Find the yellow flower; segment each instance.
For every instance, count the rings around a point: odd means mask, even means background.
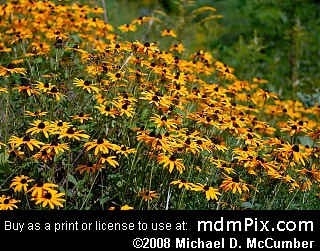
[[[159,198],[159,194],[155,192],[157,191],[153,190],[155,191],[150,191],[147,189],[144,191],[139,192],[139,194],[138,195],[142,197],[145,202],[149,200],[151,201],[156,198]]]
[[[27,133],[31,132],[31,135],[42,132],[46,138],[49,138],[50,129],[49,127],[49,123],[48,121],[36,120],[34,121],[30,123],[28,123],[34,127],[29,128],[26,132]]]
[[[205,192],[206,198],[208,200],[212,199],[214,200],[218,200],[218,195],[222,195],[221,194],[218,189],[208,186],[210,185],[198,183],[191,188],[191,190],[196,191],[200,191]]]
[[[165,167],[169,166],[169,172],[171,173],[175,167],[180,173],[182,173],[185,168],[184,164],[182,163],[182,159],[177,159],[175,155],[173,154],[170,156],[166,156],[165,154],[161,153],[158,157],[158,163],[161,164],[163,163],[163,167]]]
[[[23,144],[26,144],[31,151],[35,150],[34,149],[34,147],[40,148],[42,146],[39,146],[44,144],[44,143],[39,141],[35,139],[30,138],[28,135],[26,135],[22,138],[19,138],[15,136],[11,136],[11,137],[8,142],[8,143],[12,145],[12,148],[17,147]]]
[[[24,68],[15,68],[13,64],[9,64],[8,66],[7,64],[7,67],[0,66],[0,76],[7,76],[11,74],[18,73],[24,75],[27,73],[26,69]]]
[[[87,142],[84,145],[84,146],[86,149],[86,151],[88,151],[93,148],[95,148],[94,153],[94,155],[97,155],[99,152],[104,153],[109,153],[109,149],[116,150],[120,149],[118,148],[120,147],[115,144],[113,144],[107,140],[102,138],[100,138],[98,139],[93,141]]]
[[[178,188],[179,186],[180,190],[183,186],[186,190],[189,190],[196,185],[192,184],[194,183],[186,182],[188,181],[184,178],[179,179],[181,180],[176,180],[169,183],[174,185],[178,184]]]
[[[71,116],[70,117],[74,120],[78,120],[81,122],[79,123],[84,123],[85,120],[93,120],[93,118],[89,115],[91,114],[85,114],[81,112],[75,115]]]
[[[122,206],[112,206],[107,209],[109,210],[133,210],[133,207],[126,205]]]
[[[117,28],[123,32],[123,33],[131,31],[132,32],[136,31],[137,29],[137,27],[133,24],[124,24],[120,26]]]
[[[232,178],[224,174],[225,175],[225,179],[220,186],[220,188],[221,188],[226,192],[230,190],[234,193],[239,192],[237,193],[242,194],[242,191],[248,192],[249,190],[250,189],[246,186],[248,185],[244,183],[242,179],[241,179],[237,176],[236,176]]]
[[[89,93],[93,92],[98,93],[100,90],[96,85],[91,83],[91,82],[87,80],[83,80],[81,79],[75,78],[73,84],[77,86],[77,87],[81,87]]]
[[[177,36],[173,30],[171,29],[166,29],[161,32],[161,36],[170,36],[176,38]]]
[[[90,136],[84,133],[83,134],[84,130],[78,130],[78,131],[74,128],[69,127],[66,131],[56,132],[53,134],[59,134],[59,135],[58,139],[65,138],[63,137],[68,137],[70,139],[75,139],[79,141],[80,141],[80,137],[81,138],[89,139],[90,137]]]
[[[33,179],[29,179],[29,177],[24,175],[20,175],[22,176],[16,176],[12,181],[12,182],[9,187],[14,187],[14,192],[19,192],[23,190],[24,190],[25,193],[27,191],[28,183],[32,182],[35,180]]]
[[[0,198],[0,210],[13,210],[15,207],[15,209],[19,208],[15,204],[22,201],[14,199],[9,196],[2,195]]]
[[[46,151],[47,154],[51,154],[49,153],[53,152],[58,155],[60,151],[61,152],[64,152],[65,150],[69,150],[69,146],[68,145],[64,143],[60,143],[57,141],[53,140],[50,144],[45,144],[41,147],[40,151]]]
[[[55,206],[64,207],[62,203],[60,203],[65,201],[65,199],[59,197],[65,196],[65,193],[58,193],[58,191],[54,190],[45,190],[41,196],[42,197],[35,197],[30,200],[32,201],[36,201],[35,204],[42,204],[42,206],[43,208],[47,206],[48,206],[52,209],[54,209]]]
[[[53,183],[44,183],[42,182],[44,181],[40,180],[32,187],[27,191],[25,192],[28,193],[32,192],[31,195],[33,197],[41,197],[45,191],[51,191],[58,187],[59,186]]]

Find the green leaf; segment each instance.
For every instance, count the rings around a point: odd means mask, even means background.
[[[68,181],[69,181],[75,185],[79,184],[78,183],[76,179],[70,174],[68,174],[67,177]]]
[[[100,205],[102,205],[106,203],[106,202],[110,200],[110,196],[108,195],[102,195],[104,196],[100,199],[99,203],[100,201]]]
[[[253,205],[249,202],[243,202],[241,205],[241,207],[249,208],[253,208]]]
[[[37,64],[39,64],[43,62],[43,59],[41,58],[38,58],[34,59],[34,62]]]

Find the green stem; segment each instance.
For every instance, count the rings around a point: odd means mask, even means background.
[[[267,209],[270,210],[272,206],[279,191],[282,184],[282,180],[281,182],[278,186],[275,192],[275,194],[272,200]]]
[[[66,179],[66,185],[65,192],[66,190],[65,197],[65,209],[67,205],[68,190],[69,178],[68,178],[70,170],[71,160],[71,151],[69,151],[68,154],[67,164]]]
[[[297,188],[297,190],[294,195],[285,209],[286,211],[288,209],[291,204],[293,200],[296,196],[299,190]]]
[[[152,181],[153,175],[153,173],[154,165],[152,165],[150,176],[149,185],[148,191],[150,194]],[[147,210],[151,209],[150,208],[150,199],[148,199],[148,203]]]
[[[99,171],[98,171],[94,179],[94,180],[91,185],[86,197],[85,198],[84,202],[83,203],[80,208],[80,210],[82,210],[88,199],[95,183],[99,174]]]

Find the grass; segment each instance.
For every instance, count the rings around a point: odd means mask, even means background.
[[[132,22],[114,27],[111,20],[105,21],[107,11],[100,7],[67,3],[11,1],[1,7],[0,40],[1,116],[0,193],[0,209],[43,210],[55,209],[106,210],[181,210],[207,210],[319,209],[318,197],[320,176],[319,165],[320,109],[318,105],[306,108],[300,101],[284,99],[277,94],[269,91],[270,81],[253,76],[249,79],[238,79],[233,68],[213,58],[209,52],[201,50],[192,52],[182,42],[183,31],[177,31],[164,25],[168,18],[158,9],[153,15],[133,18]],[[215,18],[221,18],[211,6],[190,11],[194,16],[208,22]],[[148,40],[150,33],[158,34],[157,40]]]

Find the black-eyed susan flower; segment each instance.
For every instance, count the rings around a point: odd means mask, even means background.
[[[117,28],[120,30],[124,33],[129,32],[133,32],[137,30],[137,27],[133,24],[125,24],[121,25]]]
[[[40,151],[32,156],[33,159],[37,160],[41,160],[45,162],[46,163],[47,161],[51,161],[53,160],[53,156],[57,155],[54,153],[56,152],[50,152],[50,153],[45,150],[41,150],[43,151]]]
[[[8,143],[12,145],[13,147],[11,148],[15,148],[21,145],[27,145],[27,146],[32,152],[34,149],[34,147],[40,148],[44,143],[32,138],[29,137],[31,136],[25,135],[24,137],[20,138],[15,136],[11,136],[9,139]]]
[[[179,53],[183,53],[181,52],[185,51],[185,49],[183,45],[184,44],[179,43],[181,44],[172,44],[169,49],[171,50],[169,51],[178,51]]]
[[[13,49],[11,48],[7,48],[5,44],[4,43],[0,43],[0,53],[3,52],[9,52]]]
[[[308,153],[304,151],[304,152],[301,151],[301,147],[298,145],[292,145],[287,142],[277,149],[277,152],[285,156],[286,159],[293,158],[293,159],[297,164],[301,164],[300,163],[304,166],[305,166],[305,160],[308,161],[309,161],[309,155]]]
[[[66,137],[70,139],[75,139],[79,141],[80,141],[81,138],[88,139],[91,137],[83,132],[85,131],[83,130],[76,130],[76,128],[71,128],[71,127],[64,131],[57,132],[54,134],[59,134],[58,139],[64,138]]]
[[[8,93],[8,89],[6,88],[0,87],[0,95],[2,92],[7,93]]]
[[[60,197],[66,196],[65,195],[65,193],[56,191],[57,190],[49,190],[51,191],[45,190],[42,195],[41,197],[36,196],[36,197],[31,198],[31,201],[35,201],[35,204],[41,204],[41,205],[44,209],[47,205],[48,206],[52,209],[56,208],[54,207],[56,206],[60,207],[64,207],[62,203],[60,202],[65,202],[65,199]]]
[[[120,165],[119,164],[116,160],[117,157],[115,156],[111,156],[107,154],[103,153],[102,153],[99,158],[97,164],[99,165],[105,163],[105,162],[109,164],[113,167],[116,168],[116,167]]]
[[[138,196],[142,197],[142,198],[145,202],[149,200],[150,201],[152,201],[154,199],[159,198],[159,194],[154,190],[150,191],[147,189],[146,190],[140,191],[138,194]]]
[[[245,147],[241,147],[235,148],[232,150],[234,154],[238,155],[234,158],[236,159],[241,158],[246,158],[250,156],[252,157],[256,157],[257,155],[256,148],[251,146],[247,147],[249,146],[243,146]]]
[[[98,155],[99,152],[108,154],[110,150],[118,150],[119,148],[119,146],[110,142],[111,141],[101,138],[99,138],[93,141],[87,142],[84,145],[84,146],[86,149],[86,151],[88,151],[94,148],[94,155]]]
[[[0,210],[9,210],[18,209],[17,203],[22,202],[19,200],[17,200],[13,198],[10,197],[12,196],[8,196],[2,195],[0,198]]]
[[[6,76],[17,73],[20,74],[25,75],[27,72],[28,71],[24,68],[17,68],[12,64],[8,64],[6,67],[2,66],[0,66],[0,76]]]
[[[34,179],[30,179],[28,176],[22,175],[20,176],[18,176],[14,177],[9,187],[11,188],[14,187],[14,192],[19,192],[23,190],[25,192],[26,192],[29,184],[27,184],[34,181]]]
[[[57,100],[55,101],[60,101],[62,98],[67,97],[67,96],[59,92],[59,89],[57,87],[53,86],[50,90],[46,92],[46,94],[55,98]]]
[[[149,91],[143,91],[141,94],[141,95],[140,99],[144,100],[148,100],[149,102],[149,104],[154,104],[158,107],[161,106],[170,107],[171,103],[168,99],[166,99],[162,96],[165,96],[159,92],[154,92],[151,90]]]
[[[132,24],[142,25],[144,23],[148,22],[154,18],[147,16],[141,16],[137,18],[135,18],[133,19]]]
[[[40,120],[36,120],[30,123],[29,124],[34,127],[32,127],[27,130],[26,133],[31,133],[31,135],[35,134],[36,133],[43,133],[43,135],[47,138],[49,138],[50,129],[49,126],[49,122],[47,121]]]
[[[34,112],[33,112],[26,110],[25,112],[25,116],[35,117],[39,117],[44,116],[49,112],[38,110]]]
[[[175,32],[173,31],[175,30],[170,29],[166,29],[161,32],[161,36],[170,36],[176,38],[177,36]]]
[[[56,86],[48,82],[44,83],[40,81],[35,81],[36,83],[34,84],[34,88],[40,92],[47,92],[49,91],[54,87]]]
[[[218,74],[219,76],[228,80],[235,80],[237,79],[235,75],[233,74],[234,72],[234,68],[232,68],[226,65],[222,65],[224,66],[220,68],[217,68],[218,72],[219,72]]]
[[[30,83],[23,83],[20,85],[16,85],[11,89],[14,90],[18,90],[18,92],[25,94],[28,96],[37,95],[39,95],[39,92],[35,89],[34,89]]]
[[[312,181],[316,182],[320,182],[320,173],[319,169],[316,164],[314,164],[310,167],[312,168],[306,168],[295,170],[298,173],[302,176]]]
[[[124,71],[119,71],[115,73],[111,72],[109,72],[108,71],[107,76],[109,76],[110,80],[114,82],[118,82],[116,81],[122,82],[120,81],[128,82],[124,77]]]
[[[129,117],[133,117],[135,114],[135,110],[134,106],[129,103],[123,102],[121,102],[113,101],[112,104],[119,109],[119,116],[127,115],[125,116]]]
[[[146,42],[144,44],[140,43],[142,42],[137,41],[133,42],[134,48],[135,46],[135,51],[138,53],[144,53],[148,55],[151,55],[159,50],[158,45],[157,47],[156,43],[152,43]]]
[[[0,142],[0,150],[2,147],[6,147],[7,145],[4,143]]]
[[[94,93],[98,93],[100,90],[97,86],[97,85],[92,83],[88,80],[86,80],[75,78],[73,82],[74,85],[78,87],[81,87],[89,93],[96,92]]]
[[[258,97],[262,98],[264,101],[270,99],[279,99],[279,95],[275,93],[271,92],[268,90],[264,90],[260,88],[261,89],[257,89],[259,90],[255,92],[255,95]]]
[[[50,121],[49,124],[50,122],[49,128],[50,126],[50,131],[54,133],[58,133],[62,131],[65,131],[72,127],[72,124],[68,122],[60,120],[55,120],[57,121]]]
[[[137,152],[136,151],[136,149],[127,147],[127,146],[122,145],[120,146],[119,146],[117,151],[115,152],[118,154],[122,154],[126,156],[127,158],[129,154]]]
[[[128,205],[123,205],[125,206],[112,206],[107,209],[109,210],[133,210],[134,208]]]
[[[214,200],[218,200],[218,196],[221,195],[221,194],[218,189],[210,186],[206,184],[197,183],[190,189],[193,191],[197,191],[204,192],[207,200],[211,200],[210,199]]]
[[[305,121],[299,120],[300,121],[289,120],[287,124],[284,127],[280,128],[280,132],[289,132],[289,135],[292,136],[300,133],[304,133],[306,134],[311,131],[313,130],[307,126],[307,123],[303,122]]]
[[[237,192],[240,194],[242,194],[242,192],[248,192],[249,190],[248,185],[241,179],[237,176],[231,177],[225,174],[224,173],[225,177],[220,186],[221,189],[226,192],[229,191],[233,191],[231,192],[235,194]]]
[[[167,154],[162,153],[158,155],[157,159],[159,164],[163,164],[163,166],[164,168],[168,166],[169,168],[169,172],[171,173],[174,169],[175,168],[181,173],[184,171],[185,167],[182,161],[182,159],[177,158],[174,153],[169,156],[165,155]]]
[[[99,110],[101,114],[104,114],[106,116],[110,116],[114,118],[115,118],[115,115],[119,115],[119,113],[117,109],[115,108],[111,108],[110,106],[102,104],[98,105],[100,106],[95,106],[95,108]]]
[[[81,112],[75,115],[70,116],[73,120],[77,120],[80,121],[81,124],[85,122],[83,121],[89,120],[93,120],[93,119],[90,114],[86,114]]]
[[[182,178],[179,180],[175,180],[169,183],[173,185],[179,185],[177,186],[181,189],[182,187],[186,189],[186,190],[190,190],[193,186],[194,188],[194,184],[189,182],[187,182],[186,178]]]
[[[254,77],[253,80],[254,83],[263,84],[265,84],[269,82],[268,80],[257,77]]]
[[[65,143],[61,143],[55,140],[52,140],[51,143],[43,144],[41,147],[40,151],[46,151],[47,154],[51,154],[49,153],[53,152],[57,155],[61,152],[69,151],[70,150],[68,145]]]
[[[35,185],[25,192],[27,193],[31,193],[31,196],[34,197],[41,197],[45,191],[51,191],[58,187],[59,186],[53,183],[50,183],[44,182],[41,180],[39,180]]]
[[[100,170],[100,166],[98,165],[96,164],[98,163],[94,163],[90,161],[85,164],[78,165],[75,169],[76,170],[77,170],[81,173],[79,174],[85,173],[89,174],[90,172],[94,173],[99,170]]]
[[[172,129],[177,128],[179,122],[177,120],[166,117],[168,116],[162,115],[164,116],[160,116],[157,114],[153,115],[155,116],[150,117],[150,121],[153,121],[155,123],[158,128],[163,126],[167,129],[169,130]]]
[[[55,40],[61,39],[60,40],[66,39],[68,38],[68,34],[66,33],[64,33],[58,30],[54,31],[49,31],[46,33],[46,37],[51,39],[51,38]]]

